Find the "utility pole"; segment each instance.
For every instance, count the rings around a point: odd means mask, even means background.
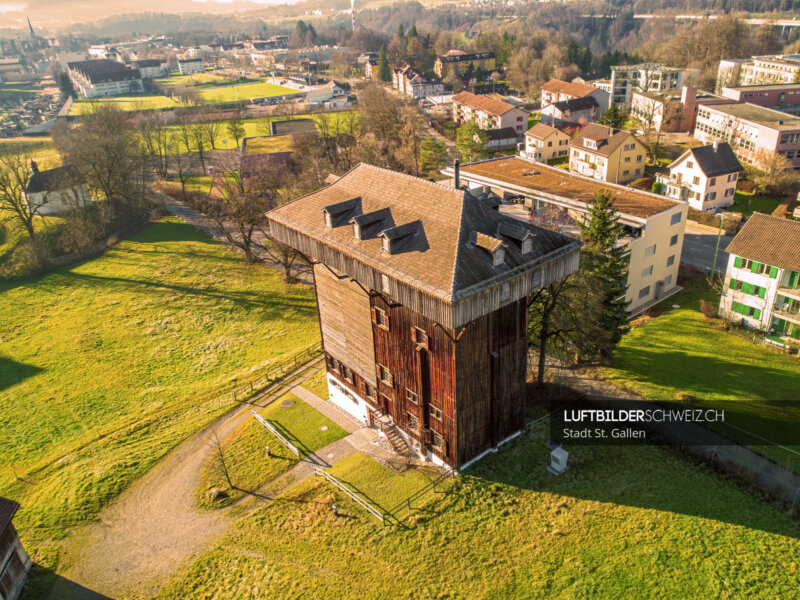
[[[724,218],[719,214],[720,219],[719,224],[718,235],[716,243],[713,261],[710,275],[710,279],[709,283],[713,284],[714,279],[715,275],[716,266],[718,251],[721,238],[722,226]]]

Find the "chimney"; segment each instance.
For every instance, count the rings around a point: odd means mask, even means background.
[[[718,148],[718,140],[716,139],[714,139],[713,144],[713,148],[714,152],[717,152]]]
[[[38,164],[33,160],[31,160],[30,165],[30,169],[33,174],[35,174],[39,172]]]
[[[456,158],[454,165],[454,187],[459,190],[460,187],[460,160]]]

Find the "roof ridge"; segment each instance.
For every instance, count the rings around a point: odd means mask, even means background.
[[[414,180],[414,181],[435,186],[450,192],[452,192],[457,196],[459,192],[464,195],[464,190],[459,190],[443,183],[432,181],[406,173],[396,171],[383,167],[381,167],[367,163],[362,162],[342,176],[342,179],[352,171],[362,166],[388,173],[397,176],[397,175]]]

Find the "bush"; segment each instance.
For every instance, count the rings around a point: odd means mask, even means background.
[[[681,391],[674,394],[673,398],[678,401],[683,402],[693,402],[697,400],[696,396],[684,391]]]
[[[708,318],[716,318],[717,314],[717,310],[715,304],[705,299],[700,299],[700,309],[704,316]]]
[[[650,191],[655,194],[661,194],[663,186],[660,182],[654,181],[651,187]]]
[[[744,179],[739,179],[737,182],[736,189],[743,192],[749,193],[753,193],[755,189],[756,185],[752,180]]]
[[[723,224],[723,228],[727,234],[734,234],[738,229],[740,222],[741,224],[742,217],[740,213],[726,213],[724,215],[716,215],[702,211],[689,207],[687,218],[692,221],[711,227],[718,228],[720,224],[720,220],[724,219]]]

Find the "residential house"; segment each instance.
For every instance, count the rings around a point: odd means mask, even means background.
[[[740,160],[748,164],[756,162],[760,152],[776,152],[786,157],[794,169],[800,169],[800,117],[748,103],[731,100],[725,103],[699,106],[694,138],[705,144],[724,141],[729,143]]]
[[[270,236],[308,256],[313,267],[330,402],[364,423],[378,426],[396,450],[413,451],[421,458],[459,471],[520,433],[525,425],[528,298],[542,287],[562,279],[579,268],[580,241],[501,214],[491,202],[460,189],[361,163],[325,188],[268,212]]]
[[[178,70],[183,75],[187,75],[202,72],[204,69],[204,58],[187,58],[178,60]]]
[[[531,160],[545,163],[555,158],[564,157],[568,156],[569,152],[569,143],[570,137],[558,129],[541,123],[534,126],[525,133],[525,149],[523,152],[525,157]]]
[[[518,141],[518,137],[516,131],[510,127],[496,129],[491,129],[484,131],[485,139],[484,147],[490,150],[499,150],[516,149]]]
[[[645,146],[630,132],[594,124],[590,124],[583,128],[578,135],[570,140],[570,171],[599,180],[614,183],[626,183],[644,175],[646,151]]]
[[[143,79],[156,79],[165,75],[164,61],[161,59],[146,59],[134,61],[130,64],[133,68],[138,69]]]
[[[377,62],[379,58],[379,54],[375,52],[365,52],[367,53],[362,53],[358,56],[356,60],[356,64],[361,65],[365,65],[372,61],[376,61]]]
[[[698,110],[700,106],[727,102],[726,98],[700,90],[693,86],[682,86],[680,96],[674,93],[666,94],[658,94],[635,91],[632,96],[630,108],[630,114],[638,123],[638,131],[690,132],[694,129]]]
[[[800,115],[800,83],[783,83],[777,84],[729,87],[723,87],[721,95],[732,100],[740,101],[796,115]]]
[[[800,222],[755,212],[748,220],[726,249],[729,254],[723,293],[720,302],[719,315],[748,327],[766,332],[767,341],[783,346],[789,345],[800,346],[800,250]]]
[[[662,193],[669,197],[688,202],[691,207],[698,210],[712,212],[734,204],[736,187],[739,176],[744,170],[729,143],[715,143],[711,145],[688,149],[669,166],[669,175],[659,175],[657,180],[663,187]]]
[[[434,64],[434,71],[438,76],[443,78],[451,74],[456,77],[460,77],[466,74],[481,71],[486,77],[496,69],[496,58],[494,52],[471,53],[467,53],[461,50],[452,49],[443,55],[438,56]]]
[[[578,126],[582,126],[593,122],[602,115],[600,107],[593,96],[582,97],[558,101],[552,103],[544,107],[541,111],[541,122],[547,125],[551,125],[557,127]]]
[[[565,209],[574,220],[581,222],[591,209],[597,194],[603,191],[610,193],[613,207],[624,230],[624,237],[621,242],[628,265],[628,279],[625,297],[629,304],[629,313],[635,314],[678,291],[677,282],[688,204],[656,194],[580,176],[561,169],[518,157],[506,157],[465,165],[459,168],[459,181],[471,186],[487,188],[499,194],[508,194],[525,197],[525,205],[535,210],[550,204]],[[442,172],[452,176],[454,171],[450,167]]]
[[[76,91],[86,98],[91,98],[143,92],[144,90],[141,73],[137,69],[133,69],[119,62],[106,59],[69,62],[67,70]]]
[[[378,69],[379,61],[376,57],[375,59],[370,59],[364,64],[365,72],[365,78],[369,80],[378,79]]]
[[[610,94],[606,91],[587,83],[574,81],[570,82],[556,79],[552,79],[542,85],[540,102],[543,107],[556,102],[576,99],[586,97],[592,97],[597,103],[600,113],[604,112],[608,109],[610,101]]]
[[[393,87],[402,94],[420,100],[430,96],[441,95],[444,91],[444,84],[439,80],[429,80],[415,70],[409,64],[399,69],[394,69],[392,73],[393,81]]]
[[[527,127],[528,113],[506,102],[485,96],[474,94],[464,91],[454,95],[452,99],[453,109],[453,118],[456,123],[462,123],[468,121],[475,121],[481,129],[498,129],[510,127],[517,133],[518,138],[522,137]]]
[[[616,66],[611,67],[610,87],[611,91],[611,103],[622,106],[630,105],[634,91],[648,92],[659,94],[664,94],[680,89],[683,73],[682,69],[667,67],[663,65],[647,63],[634,65]]]
[[[26,202],[31,209],[44,216],[57,214],[87,206],[92,200],[86,183],[74,166],[66,165],[47,170],[40,171],[36,162],[31,160],[31,174],[24,193]]]
[[[4,600],[17,600],[20,596],[28,573],[32,565],[32,561],[24,549],[12,521],[19,507],[17,502],[0,497],[0,597]]]

